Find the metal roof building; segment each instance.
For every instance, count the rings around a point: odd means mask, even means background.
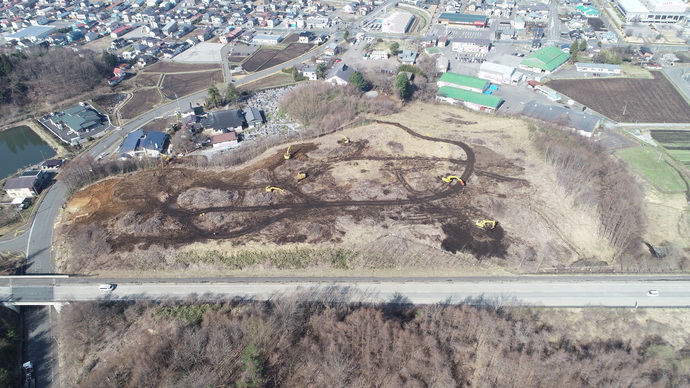
[[[559,67],[568,60],[570,56],[557,47],[550,46],[548,47],[544,47],[529,55],[520,63],[520,68],[537,72],[550,73]]]
[[[453,104],[458,103],[458,102],[471,109],[489,112],[494,112],[504,101],[502,98],[490,95],[470,91],[447,86],[442,86],[439,90],[437,97],[437,99]]]
[[[5,36],[5,39],[9,41],[15,40],[28,39],[33,42],[35,42],[52,33],[56,30],[56,26],[47,26],[35,25],[26,28],[22,30],[16,32]]]
[[[448,86],[475,92],[480,93],[485,92],[490,85],[490,82],[485,79],[478,78],[450,72],[447,72],[442,75],[437,82],[438,87]]]
[[[522,111],[522,115],[551,123],[564,127],[573,129],[577,133],[586,137],[591,137],[603,118],[599,116],[577,111],[559,106],[541,104],[534,101],[529,101],[524,107]]]

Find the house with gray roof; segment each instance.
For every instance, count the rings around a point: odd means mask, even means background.
[[[242,110],[236,109],[229,109],[227,110],[210,113],[200,121],[204,128],[212,128],[213,130],[221,133],[231,131],[240,131],[245,127],[246,123]]]
[[[264,123],[264,119],[262,111],[256,108],[250,107],[244,108],[245,121],[249,127],[255,127]]]
[[[18,177],[14,178],[8,178],[5,184],[4,188],[8,196],[14,199],[19,198],[30,198],[38,195],[48,176],[45,170],[27,170]]]
[[[347,85],[351,77],[355,70],[350,67],[343,62],[340,62],[334,67],[329,71],[325,78],[326,82],[331,83],[338,85]]]
[[[575,132],[586,137],[591,137],[600,124],[603,117],[578,111],[560,106],[556,106],[541,104],[535,101],[531,101],[523,106],[522,115],[550,123],[563,127],[572,129]]]

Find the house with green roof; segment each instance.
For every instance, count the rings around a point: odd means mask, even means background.
[[[587,5],[579,5],[574,8],[588,18],[597,18],[600,16],[600,12],[595,7]]]
[[[565,63],[570,57],[569,55],[557,47],[551,46],[547,47],[544,47],[527,56],[521,63],[519,67],[525,70],[536,72],[549,74]]]
[[[457,88],[448,86],[441,86],[437,94],[437,99],[454,105],[461,104],[470,109],[492,113],[494,113],[504,101],[502,98],[490,95]]]
[[[76,134],[87,132],[101,124],[102,120],[98,113],[86,105],[77,105],[60,112],[52,114],[49,119],[56,127],[70,130]]]
[[[483,93],[490,87],[490,82],[484,79],[449,72],[442,75],[436,83],[440,87],[449,86],[455,88],[466,90],[479,93]]]

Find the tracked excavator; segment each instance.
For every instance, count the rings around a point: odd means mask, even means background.
[[[306,172],[300,172],[298,173],[298,177],[297,181],[299,182],[306,178],[308,177],[306,176],[308,176]]]
[[[453,179],[457,180],[462,186],[465,186],[465,182],[459,177],[457,176],[452,175],[445,177],[441,177],[442,181],[447,183],[451,183]]]
[[[274,190],[281,191],[281,192],[285,190],[282,189],[274,186],[266,186],[265,191],[268,192],[273,192]]]
[[[348,144],[350,143],[350,139],[348,137],[344,136],[342,136],[342,143],[344,144]]]
[[[292,157],[291,150],[291,145],[290,145],[283,155],[286,160],[290,159]]]
[[[497,221],[493,220],[478,220],[475,223],[477,227],[484,228],[494,229],[497,223]]]

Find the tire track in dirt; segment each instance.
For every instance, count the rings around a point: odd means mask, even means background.
[[[297,182],[278,181],[273,170],[289,161],[282,158],[282,151],[280,158],[268,164],[269,178],[275,180],[277,185],[281,185],[292,195],[303,202],[282,203],[250,206],[223,206],[202,208],[191,210],[179,208],[174,202],[159,203],[162,214],[176,218],[186,227],[173,238],[142,236],[120,236],[110,241],[114,246],[133,247],[140,243],[147,245],[158,241],[166,245],[170,243],[177,244],[195,241],[200,238],[213,239],[223,239],[236,238],[260,231],[276,223],[289,218],[306,218],[305,212],[322,212],[329,209],[356,208],[388,208],[397,206],[414,205],[426,206],[433,202],[447,198],[460,192],[464,186],[457,183],[445,186],[442,190],[428,194],[414,190],[404,178],[401,171],[394,172],[398,181],[411,194],[411,198],[384,200],[354,200],[314,201],[299,190]],[[475,155],[470,146],[463,142],[421,135],[399,123],[377,120],[373,122],[394,126],[419,139],[437,143],[445,143],[461,147],[467,156],[466,160],[447,158],[425,157],[369,157],[361,155],[364,147],[358,147],[353,154],[332,161],[337,162],[359,160],[370,160],[387,162],[414,161],[454,162],[465,167],[460,178],[466,182],[474,172]],[[277,214],[267,215],[258,222],[254,222],[234,230],[219,230],[211,231],[196,224],[193,219],[203,213],[210,215],[217,212],[226,213],[250,213],[267,211],[283,211]],[[319,175],[332,168],[332,164],[318,168]],[[225,190],[247,190],[245,185],[233,187],[225,187]],[[428,214],[421,217],[428,220],[434,219]],[[300,148],[295,148],[293,155],[300,153]],[[323,212],[327,214],[334,212]]]

